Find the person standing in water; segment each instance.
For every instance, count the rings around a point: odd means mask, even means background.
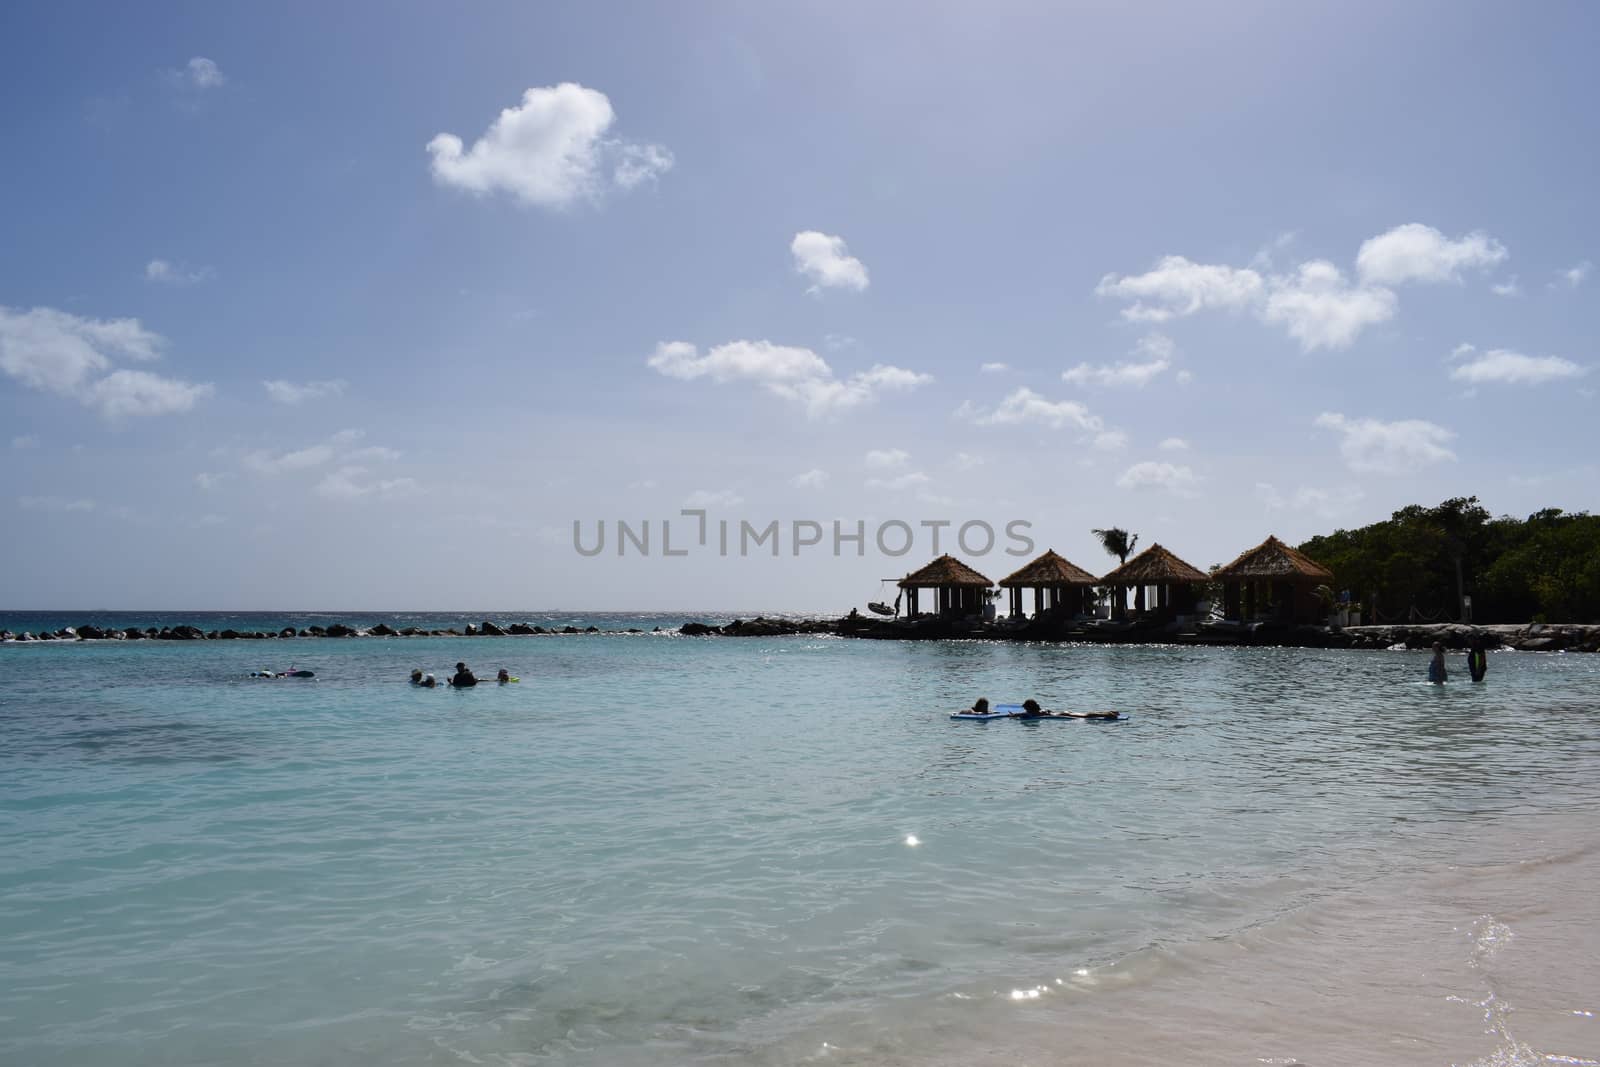
[[[1442,642],[1435,642],[1432,647],[1433,655],[1428,668],[1427,677],[1429,682],[1435,684],[1445,684],[1448,676],[1444,659]]]
[[[1484,682],[1487,670],[1487,660],[1484,638],[1478,637],[1473,640],[1468,654],[1467,661],[1470,677],[1473,682]]]
[[[475,676],[467,667],[464,662],[457,662],[456,667],[456,673],[449,681],[450,686],[459,688],[476,686],[478,682]]]

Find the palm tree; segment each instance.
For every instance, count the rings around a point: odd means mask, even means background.
[[[1093,529],[1092,533],[1099,539],[1106,552],[1119,558],[1119,564],[1125,564],[1128,556],[1133,552],[1138,540],[1138,534],[1130,535],[1126,530],[1116,527],[1104,529]],[[1124,589],[1113,604],[1113,617],[1122,617],[1126,611],[1126,590]]]
[[[1130,535],[1126,530],[1116,527],[1105,529],[1095,529],[1091,532],[1099,539],[1106,552],[1119,558],[1119,564],[1125,564],[1129,555],[1133,552],[1138,540],[1138,534]]]

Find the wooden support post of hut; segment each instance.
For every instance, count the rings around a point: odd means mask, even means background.
[[[990,580],[946,553],[920,569],[907,575],[897,584],[907,595],[907,615],[914,617],[920,613],[919,592],[932,589],[934,601],[932,614],[948,617],[982,616],[987,605],[987,593],[993,584]]]
[[[1033,593],[1034,617],[1038,619],[1055,613],[1067,618],[1093,612],[1093,589],[1098,583],[1098,579],[1051,550],[1046,552],[1001,581],[999,585],[1010,592],[1010,615],[1014,618],[1024,618],[1024,590],[1031,589]]]
[[[1134,617],[1172,621],[1195,610],[1200,587],[1210,579],[1208,575],[1174,555],[1159,544],[1155,544],[1100,579],[1101,585],[1111,587],[1114,605],[1124,603],[1123,591],[1131,586],[1135,591]],[[1153,606],[1147,602],[1146,591],[1149,587],[1155,589],[1155,602]]]
[[[1271,535],[1261,544],[1247,551],[1216,573],[1215,578],[1223,583],[1225,619],[1245,622],[1264,621],[1314,624],[1325,623],[1327,612],[1316,593],[1316,587],[1333,584],[1332,571]]]

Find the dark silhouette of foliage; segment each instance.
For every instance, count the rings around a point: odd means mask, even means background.
[[[1463,594],[1472,599],[1471,619],[1475,622],[1600,622],[1600,516],[1547,509],[1522,520],[1509,517],[1493,518],[1475,497],[1450,499],[1433,508],[1410,506],[1394,513],[1388,520],[1311,539],[1297,547],[1335,572],[1337,586],[1365,606],[1367,621],[1457,621]]]

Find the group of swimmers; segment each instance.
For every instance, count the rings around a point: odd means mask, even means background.
[[[1064,718],[1106,720],[1115,720],[1120,718],[1120,712],[1114,711],[1080,712],[1059,712],[1045,709],[1035,700],[1030,698],[1022,703],[1022,711],[1009,713],[1009,717],[1023,719],[1053,717]],[[988,698],[978,698],[973,705],[969,713],[977,715],[991,715]]]
[[[464,662],[458,662],[455,666],[455,673],[447,681],[447,685],[457,688],[466,688],[476,686],[480,682]],[[439,684],[432,673],[425,674],[421,669],[414,669],[410,676],[410,683],[414,686],[426,688],[436,688]],[[503,685],[519,680],[511,676],[506,668],[500,668],[496,676],[496,682]]]
[[[1484,682],[1487,671],[1487,656],[1484,642],[1480,639],[1473,639],[1467,654],[1467,664],[1470,677],[1473,682]],[[1427,678],[1430,683],[1441,685],[1447,681],[1448,675],[1444,658],[1444,650],[1442,642],[1435,642],[1432,647],[1433,656],[1427,671]]]

